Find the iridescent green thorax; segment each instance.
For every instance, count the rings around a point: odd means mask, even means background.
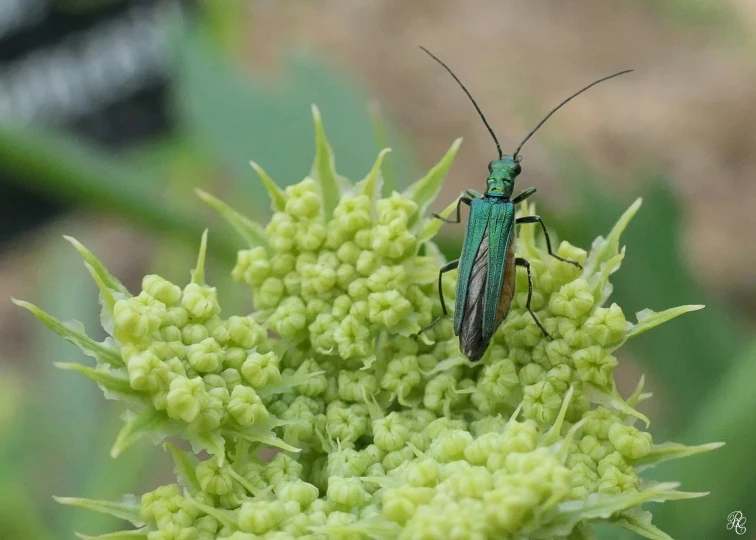
[[[489,175],[487,179],[487,186],[485,195],[489,197],[505,198],[509,199],[513,193],[515,179],[521,171],[520,165],[510,156],[504,156],[498,160],[492,161],[489,165]]]

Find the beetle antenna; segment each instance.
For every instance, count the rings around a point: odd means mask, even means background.
[[[478,105],[470,93],[464,85],[451,69],[442,61],[422,45],[418,47],[444,67],[460,86],[466,94],[474,106],[496,144],[500,159],[502,158],[503,154],[500,144],[495,134]]]
[[[582,93],[594,86],[602,82],[624,74],[631,72],[635,70],[629,69],[605,77],[597,80],[573,94],[564,100],[547,114],[536,126],[522,141],[517,148],[513,155],[513,159],[516,160],[521,149],[528,140],[552,115],[568,102]]]

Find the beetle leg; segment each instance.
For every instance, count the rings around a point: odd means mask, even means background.
[[[422,333],[432,328],[447,316],[448,312],[443,294],[442,283],[442,278],[443,274],[457,268],[459,264],[460,260],[456,260],[452,261],[441,267],[438,278],[438,292],[441,303],[442,311],[442,315],[437,318],[427,326],[423,328],[415,335],[415,340]]]
[[[512,198],[512,203],[516,205],[523,201],[532,195],[536,192],[536,187],[532,187],[527,189],[518,195],[513,199]]]
[[[532,292],[532,280],[530,264],[526,259],[519,257],[515,258],[515,265],[525,267],[527,271],[528,281],[528,294],[526,304],[526,308],[535,322],[542,332],[544,336],[551,340],[553,339],[549,332],[545,329],[531,308]]]
[[[468,195],[469,196],[474,199],[477,198],[482,198],[483,194],[471,189],[466,189],[465,191]]]
[[[456,209],[456,220],[448,219],[443,217],[438,214],[434,213],[432,215],[433,217],[441,220],[447,223],[457,224],[461,222],[461,204],[464,203],[470,206],[473,200],[469,197],[461,196],[458,201]]]
[[[553,252],[549,235],[545,225],[541,217],[539,216],[525,216],[516,219],[516,224],[524,224],[539,223],[543,231],[549,255],[559,260],[573,265],[581,269],[583,267],[576,261],[562,258]]]

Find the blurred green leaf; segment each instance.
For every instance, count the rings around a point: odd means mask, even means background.
[[[46,529],[41,516],[33,501],[25,484],[0,484],[0,539],[18,539],[53,540],[54,536]]]
[[[135,162],[134,156],[127,162],[111,154],[63,134],[48,130],[0,126],[0,161],[3,165],[3,169],[13,173],[9,178],[22,182],[24,186],[56,196],[63,200],[79,203],[104,211],[116,213],[159,232],[169,233],[190,241],[196,241],[202,230],[198,216],[175,204],[172,199],[164,197],[159,176],[154,169],[131,166],[129,162]],[[235,250],[224,238],[218,238],[213,249],[227,257],[231,257]]]
[[[209,42],[200,25],[188,23],[180,37],[176,58],[177,83],[176,104],[186,132],[193,134],[208,158],[217,158],[235,179],[243,179],[239,193],[247,207],[238,209],[243,213],[254,216],[269,206],[263,186],[249,166],[250,158],[260,164],[279,185],[285,186],[299,181],[309,173],[315,152],[312,118],[310,112],[311,105],[316,104],[321,111],[329,141],[337,158],[336,165],[339,174],[354,179],[362,178],[369,171],[377,153],[373,140],[373,130],[365,92],[353,81],[330,69],[313,57],[299,57],[286,62],[281,76],[274,80],[259,73],[245,74]]]
[[[709,490],[710,496],[682,505],[666,505],[654,510],[656,524],[678,538],[716,538],[725,537],[726,520],[729,513],[740,510],[749,521],[756,518],[756,484],[753,480],[753,458],[756,445],[756,393],[753,386],[756,379],[756,340],[733,362],[728,363],[731,367],[717,382],[712,382],[706,390],[697,396],[702,403],[690,420],[690,427],[685,433],[682,442],[693,444],[711,441],[725,441],[725,446],[707,455],[673,462],[659,466],[648,475],[655,479],[672,478],[682,480],[684,488]]]

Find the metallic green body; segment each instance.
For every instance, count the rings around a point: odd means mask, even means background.
[[[508,256],[513,256],[514,251],[509,250],[510,243],[514,241],[515,207],[510,198],[512,194],[515,180],[521,169],[519,164],[510,156],[503,157],[490,163],[485,195],[472,199],[470,215],[460,258],[454,316],[454,331],[456,336],[461,334],[464,321],[471,315],[466,308],[471,300],[482,302],[483,310],[480,332],[482,340],[488,343],[496,330],[496,322],[502,288],[504,282]],[[483,294],[483,300],[470,298],[470,285],[476,260],[486,264],[485,286],[480,290],[473,291],[474,294]],[[484,260],[480,260],[479,253],[483,245],[488,250]],[[505,306],[506,312],[509,306]]]
[[[471,210],[460,259],[454,317],[454,333],[459,336],[462,326],[463,320],[468,314],[465,309],[468,301],[469,288],[473,266],[484,238],[488,239],[487,274],[484,290],[483,305],[482,336],[484,340],[489,341],[496,330],[495,324],[502,286],[505,276],[506,259],[510,242],[514,241],[513,233],[515,217],[515,206],[507,199],[485,196],[472,201]]]

